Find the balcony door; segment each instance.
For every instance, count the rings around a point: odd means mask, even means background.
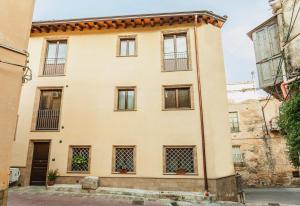
[[[41,93],[39,106],[37,114],[36,130],[58,130],[59,124],[60,112],[61,102],[61,98],[62,90],[41,90]]]
[[[62,75],[64,74],[64,69],[66,57],[67,47],[67,41],[65,40],[58,40],[56,41],[48,41],[47,47],[47,51],[45,61],[43,73],[43,75],[49,76]]]
[[[167,71],[179,71],[188,70],[188,53],[187,42],[186,33],[179,33],[181,34],[164,35],[164,70]]]

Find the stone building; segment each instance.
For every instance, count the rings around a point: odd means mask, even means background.
[[[288,85],[300,79],[300,55],[299,57],[300,49],[300,0],[268,0],[273,10],[273,16],[249,32],[248,35],[253,41],[254,47],[255,49],[256,63],[258,74],[260,88],[277,98],[283,100],[288,94]]]
[[[300,185],[299,170],[293,168],[289,161],[288,156],[285,139],[280,134],[276,122],[279,112],[280,102],[274,98],[270,100],[264,110],[264,117],[262,107],[266,105],[267,100],[261,92],[256,90],[253,83],[243,83],[245,84],[228,85],[229,111],[232,138],[233,156],[234,164],[236,173],[238,173],[242,175],[244,186],[251,187],[289,186],[293,186]],[[263,120],[265,115],[266,122]]]
[[[231,154],[231,143],[228,122],[228,105],[226,96],[224,67],[221,34],[221,30],[226,18],[207,11],[151,14],[33,22],[29,46],[32,80],[24,86],[20,103],[18,128],[14,145],[14,151],[11,165],[22,170],[22,185],[46,185],[46,172],[50,169],[58,169],[60,174],[57,183],[79,183],[84,176],[99,176],[101,186],[114,187],[140,188],[164,190],[209,191],[224,200],[236,200],[234,171]]]
[[[17,115],[22,84],[22,80],[24,80],[24,76],[28,70],[26,67],[26,62],[28,53],[26,52],[29,38],[33,12],[34,0],[1,0],[0,5],[0,26],[1,24],[0,33],[0,206],[5,205],[7,200],[7,190],[9,182],[9,169],[12,145],[16,129],[17,119]]]

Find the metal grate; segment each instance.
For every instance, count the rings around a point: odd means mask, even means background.
[[[89,171],[89,164],[90,148],[86,147],[72,147],[72,158],[71,167],[71,171],[81,172],[85,172]]]
[[[240,131],[239,125],[239,121],[238,112],[229,112],[229,121],[230,125],[231,133],[236,133]]]
[[[241,154],[240,146],[234,146],[233,145],[232,150],[233,161],[235,164],[244,163],[244,157],[242,153]]]
[[[165,153],[166,169],[166,173],[178,173],[178,171],[183,171],[186,173],[195,173],[194,162],[194,148],[192,147],[188,147],[190,148],[165,148]]]
[[[122,148],[116,147],[115,150],[115,169],[114,167],[115,172],[123,172],[121,171],[129,172],[133,172],[135,171],[134,160],[134,147],[126,147]]]

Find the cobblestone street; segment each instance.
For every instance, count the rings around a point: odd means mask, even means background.
[[[113,197],[105,196],[96,196],[75,194],[71,194],[61,193],[62,194],[54,193],[43,193],[45,192],[37,193],[31,193],[14,191],[10,191],[9,194],[8,206],[66,206],[96,206],[94,205],[101,206],[120,206],[139,205],[143,204],[139,201],[135,202],[134,200],[124,199],[114,199]],[[153,206],[157,206],[170,205],[168,204],[163,204],[152,202],[146,202],[142,205]]]

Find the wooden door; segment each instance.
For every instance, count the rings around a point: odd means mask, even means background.
[[[31,172],[30,181],[30,185],[46,185],[47,172],[48,164],[49,144],[50,146],[49,142],[35,142],[34,145],[33,155]]]

